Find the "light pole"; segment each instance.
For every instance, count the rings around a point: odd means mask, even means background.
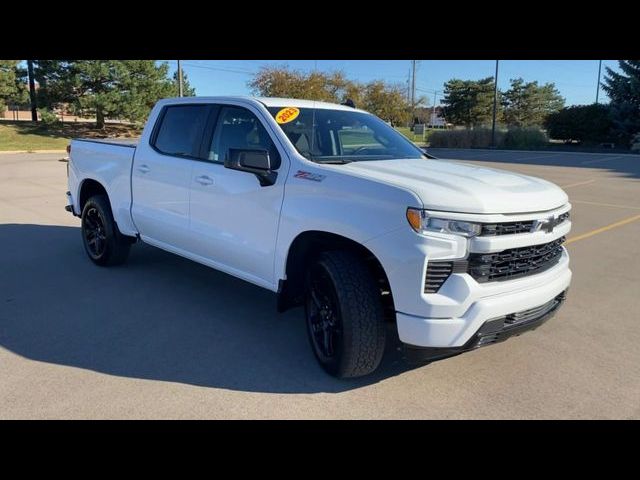
[[[37,99],[35,89],[35,84],[33,64],[33,60],[27,60],[28,71],[29,91],[31,107],[32,119],[33,123],[38,121],[37,114]]]
[[[492,148],[496,147],[495,139],[496,117],[497,108],[498,86],[497,88],[498,82],[498,72],[499,60],[496,60],[495,72],[494,83],[494,97],[493,108],[492,131],[492,137],[491,144]]]
[[[599,60],[598,78],[597,85],[596,98],[595,103],[598,104],[599,97],[600,83],[601,74],[602,60]]]
[[[177,59],[178,84],[179,88],[179,97],[183,97],[183,77],[181,65],[181,61]]]
[[[435,124],[436,114],[436,110],[437,100],[438,90],[434,90],[434,97],[431,122],[432,128],[433,128]]]

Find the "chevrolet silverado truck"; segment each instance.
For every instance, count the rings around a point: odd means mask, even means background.
[[[378,367],[394,327],[407,350],[429,360],[444,358],[498,342],[539,326],[554,314],[562,304],[571,279],[568,255],[563,243],[571,227],[567,194],[550,182],[528,176],[455,161],[434,159],[376,116],[348,104],[342,105],[292,99],[239,97],[167,98],[156,104],[138,142],[117,142],[76,139],[69,146],[67,210],[81,218],[82,241],[89,259],[99,266],[113,266],[126,261],[132,244],[141,241],[208,266],[275,292],[279,311],[303,305],[310,344],[319,364],[330,374],[341,378],[367,375]]]

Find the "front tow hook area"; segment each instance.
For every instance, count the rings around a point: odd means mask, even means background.
[[[458,355],[478,348],[502,342],[510,338],[535,329],[553,317],[558,311],[566,299],[568,288],[551,300],[539,306],[486,321],[468,342],[460,347],[419,347],[403,344],[405,361],[415,364],[424,364]]]

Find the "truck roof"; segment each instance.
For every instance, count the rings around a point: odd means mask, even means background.
[[[241,96],[216,96],[206,97],[183,97],[167,98],[160,101],[164,103],[185,103],[212,102],[223,100],[239,100],[260,102],[267,107],[290,107],[305,108],[328,109],[338,110],[366,112],[362,110],[343,105],[333,103],[309,100],[289,98],[267,97]]]

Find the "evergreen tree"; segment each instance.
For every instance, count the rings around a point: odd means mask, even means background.
[[[182,75],[183,79],[183,96],[186,97],[196,96],[195,88],[190,85],[187,74],[183,71]],[[174,88],[170,96],[175,97],[179,97],[178,74],[177,70],[173,75],[173,80]]]
[[[504,120],[508,126],[522,127],[533,126],[541,126],[550,114],[558,111],[564,107],[564,99],[552,83],[539,86],[537,81],[526,83],[520,78],[510,80],[511,88],[502,94],[502,101]]]
[[[38,97],[38,105],[53,108],[65,103],[76,113],[84,115],[96,115],[96,128],[104,128],[106,118],[126,119],[133,122],[143,122],[154,104],[161,98],[177,96],[178,89],[175,81],[168,77],[168,67],[167,63],[157,64],[152,60],[39,60],[36,64],[36,78],[41,86]],[[196,92],[187,84],[186,91],[189,95]]]
[[[494,86],[494,81],[493,76],[476,81],[468,80],[453,79],[445,83],[442,103],[444,107],[444,112],[448,122],[469,127],[491,123],[493,112]]]
[[[29,100],[26,69],[19,66],[20,60],[0,60],[0,114],[10,105],[16,105],[23,106],[28,105]]]
[[[606,67],[603,89],[608,95],[611,101],[611,116],[614,132],[619,141],[628,144],[635,134],[640,133],[640,60],[619,60],[620,73]]]

